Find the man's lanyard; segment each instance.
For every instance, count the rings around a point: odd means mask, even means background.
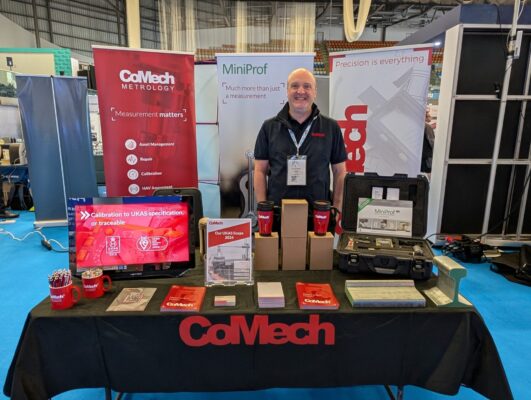
[[[318,115],[316,115],[308,124],[299,142],[297,143],[294,132],[292,130],[288,128],[289,133],[292,140],[296,148],[297,154],[295,155],[299,156],[299,150],[308,135],[312,125]]]

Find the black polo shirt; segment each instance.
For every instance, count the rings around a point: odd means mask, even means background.
[[[320,114],[315,103],[312,108],[312,114],[303,124],[299,124],[290,117],[288,110],[289,104],[287,103],[276,117],[266,120],[259,131],[254,150],[255,159],[269,161],[269,175],[267,191],[267,199],[279,204],[281,199],[305,199],[311,204],[316,200],[330,200],[330,178],[329,165],[344,162],[347,158],[345,147],[340,127],[336,121]],[[312,123],[309,133],[299,151],[299,155],[307,155],[307,186],[287,186],[287,157],[296,154],[296,148],[289,133],[289,129],[293,130],[298,142],[308,123]]]

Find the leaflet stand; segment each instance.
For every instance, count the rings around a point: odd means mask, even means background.
[[[437,266],[439,274],[438,275],[437,286],[423,291],[428,298],[429,298],[439,307],[468,307],[473,305],[469,301],[459,294],[459,281],[467,275],[467,270],[448,256],[437,256],[433,258],[433,263]]]
[[[252,269],[253,271],[252,252],[252,230],[251,226],[252,222],[250,218],[234,219],[212,219],[208,218],[206,232],[205,282],[205,286],[209,286],[220,285],[224,286],[243,285],[254,285]]]

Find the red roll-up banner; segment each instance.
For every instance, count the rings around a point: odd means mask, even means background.
[[[195,124],[194,91],[194,59],[193,54],[122,48],[93,46],[103,143],[105,177],[108,196],[151,195],[155,189],[175,187],[198,187]]]

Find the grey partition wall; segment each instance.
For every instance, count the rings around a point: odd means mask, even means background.
[[[461,24],[449,29],[446,33],[437,130],[436,134],[429,207],[430,211],[428,226],[430,232],[481,234],[489,241],[527,241],[531,236],[531,197],[529,193],[529,177],[531,169],[531,114],[530,110],[531,50],[531,25],[517,26],[522,33],[519,58],[507,59],[507,47],[510,25],[482,24]]]
[[[66,225],[66,197],[97,196],[97,189],[91,146],[86,96],[87,92],[86,79],[28,75],[17,75],[17,89],[24,139],[26,145],[31,189],[35,208],[35,226],[43,226]]]
[[[514,241],[519,243],[531,241],[531,197],[529,193],[531,163],[530,150],[531,135],[530,96],[530,76],[531,8],[515,0],[517,7],[492,4],[472,4],[460,5],[399,43],[401,45],[440,41],[444,43],[444,53],[430,191],[428,222],[428,233],[459,233],[479,235],[491,244],[507,244]],[[509,51],[509,34],[513,24],[522,37],[518,57]]]
[[[56,109],[59,141],[66,197],[92,197],[97,196],[97,184],[88,115],[87,90],[87,78],[57,77],[52,77]]]

